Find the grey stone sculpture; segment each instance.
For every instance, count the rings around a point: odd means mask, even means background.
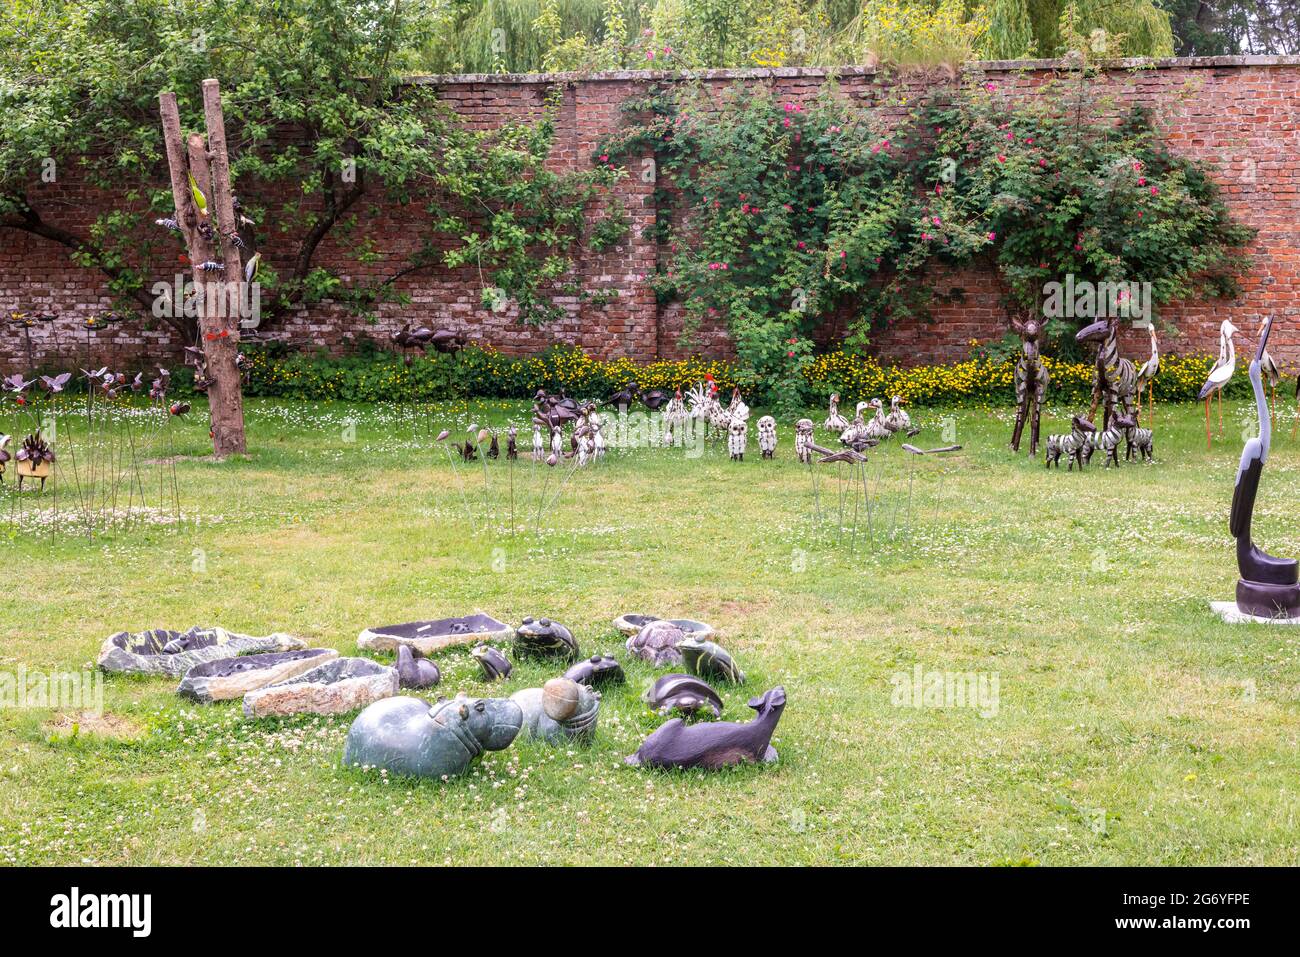
[[[396,695],[399,689],[398,671],[366,658],[348,657],[330,660],[295,677],[249,692],[243,699],[243,714],[250,718],[304,714],[341,714],[364,707],[376,701]]]
[[[683,659],[677,646],[686,637],[686,633],[677,625],[670,621],[656,620],[648,623],[625,642],[629,654],[658,666],[681,663]]]
[[[262,653],[215,660],[196,665],[186,673],[177,690],[177,694],[205,703],[239,698],[251,691],[295,676],[311,669],[329,659],[338,657],[334,649],[307,649],[296,651]]]
[[[675,711],[688,718],[698,717],[702,712],[708,712],[713,719],[720,718],[724,703],[718,693],[706,682],[696,676],[684,674],[669,674],[661,677],[643,694],[642,700],[659,714],[665,716]]]
[[[643,627],[651,622],[663,620],[655,616],[636,613],[627,613],[613,620],[613,626],[618,630],[629,637],[638,634]],[[675,618],[667,620],[678,627],[685,633],[698,638],[711,638],[715,633],[715,629],[706,623],[690,619]]]
[[[565,672],[564,677],[581,684],[599,688],[611,684],[623,684],[626,679],[623,669],[617,660],[609,655],[595,655],[572,666]]]
[[[358,648],[372,651],[393,652],[399,644],[406,644],[426,655],[450,646],[506,639],[512,636],[513,630],[507,625],[481,612],[470,616],[413,622],[369,628],[361,632],[358,638]]]
[[[343,763],[350,767],[385,769],[395,774],[446,779],[465,773],[472,761],[487,751],[503,750],[513,742],[523,725],[523,712],[516,702],[507,699],[469,698],[462,694],[451,700],[441,700],[433,705],[415,697],[397,696],[375,702],[362,711],[350,727],[344,746]]]
[[[499,680],[508,678],[512,671],[512,664],[500,650],[486,645],[479,645],[470,652],[482,669],[485,679],[489,681]]]
[[[436,664],[408,645],[399,645],[397,649],[396,666],[401,688],[420,690],[435,686],[440,682],[441,674]]]
[[[703,640],[688,636],[678,643],[677,648],[681,654],[687,669],[692,674],[707,678],[713,677],[740,684],[745,683],[745,675],[728,652],[715,642]]]
[[[535,619],[527,616],[516,630],[514,645],[517,655],[540,657],[556,656],[569,661],[576,660],[579,654],[577,641],[567,627],[548,618]]]
[[[264,637],[245,636],[217,627],[196,627],[184,632],[156,629],[135,633],[119,632],[107,637],[101,647],[97,665],[105,671],[112,672],[181,676],[198,664],[253,653],[294,651],[306,649],[305,642],[286,634],[275,633]]]
[[[594,735],[601,699],[600,693],[565,677],[548,680],[543,687],[523,689],[509,698],[520,706],[523,716],[523,729],[531,738],[540,739],[553,744],[568,741],[588,743]]]

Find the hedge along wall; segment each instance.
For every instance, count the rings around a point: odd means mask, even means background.
[[[1245,280],[1240,301],[1175,304],[1162,314],[1178,326],[1179,338],[1164,340],[1166,353],[1217,352],[1218,324],[1227,317],[1253,334],[1259,317],[1273,312],[1280,318],[1269,350],[1285,368],[1300,367],[1300,86],[1300,57],[1222,57],[1119,64],[1096,80],[1097,92],[1123,104],[1144,103],[1156,109],[1173,148],[1212,167],[1237,218],[1259,229],[1254,270]],[[652,272],[663,251],[641,231],[655,220],[653,185],[633,174],[618,186],[633,226],[626,241],[602,255],[583,255],[580,280],[590,288],[616,288],[620,294],[611,304],[566,302],[568,317],[540,329],[519,325],[510,310],[497,314],[482,306],[477,276],[469,270],[438,269],[411,274],[400,283],[412,304],[383,306],[378,325],[369,325],[328,304],[297,312],[267,327],[271,336],[299,347],[345,352],[356,334],[385,337],[406,322],[461,331],[470,339],[514,355],[534,353],[555,342],[575,345],[600,358],[627,357],[640,361],[680,357],[681,307],[658,304],[642,277]],[[557,168],[586,167],[598,142],[621,123],[620,104],[671,75],[639,71],[586,75],[421,77],[411,82],[433,85],[469,125],[481,128],[538,115],[546,94],[558,83],[564,94],[551,161]],[[16,309],[57,312],[67,317],[59,333],[65,360],[73,343],[84,341],[79,322],[110,305],[100,274],[73,266],[62,247],[11,229],[0,229],[0,312]],[[905,364],[949,362],[966,357],[972,340],[999,339],[1005,328],[1000,288],[991,266],[934,276],[936,292],[962,289],[962,301],[937,304],[930,323],[904,322],[876,334],[872,349],[883,362]],[[387,256],[365,264],[350,260],[339,246],[326,241],[317,260],[345,276],[390,276],[413,249],[417,209],[387,205],[357,204],[361,228]],[[908,109],[890,103],[919,96],[943,78],[916,73],[897,75],[868,67],[836,70],[842,94],[886,116]],[[96,354],[113,363],[146,354],[160,362],[175,358],[181,345],[167,327],[135,322],[97,334]],[[783,100],[810,100],[828,79],[823,69],[717,70],[698,75],[717,92],[738,80],[772,82]],[[80,184],[64,180],[34,193],[51,222],[81,234],[95,198]],[[1061,67],[1052,61],[976,62],[966,68],[1026,96]],[[8,327],[0,340],[0,372],[27,367],[27,344]],[[38,326],[31,345],[37,362],[55,360],[51,329]],[[703,329],[706,356],[728,355],[724,328]],[[1125,353],[1144,358],[1149,347],[1144,334],[1126,332]],[[281,266],[272,244],[262,253]]]

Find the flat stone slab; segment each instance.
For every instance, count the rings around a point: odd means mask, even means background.
[[[244,696],[243,710],[245,717],[287,716],[306,713],[327,715],[344,713],[365,707],[376,701],[397,695],[399,688],[398,670],[364,658],[346,657],[328,661],[292,678],[259,688]]]
[[[1300,618],[1274,617],[1264,617],[1241,612],[1234,601],[1211,601],[1209,605],[1212,611],[1220,617],[1225,623],[1232,624],[1254,623],[1280,625],[1300,625]]]
[[[183,676],[196,665],[246,654],[305,650],[306,643],[288,634],[276,633],[263,637],[246,636],[217,627],[196,627],[184,632],[161,629],[153,629],[136,633],[119,632],[109,636],[102,644],[97,665],[106,672]]]
[[[716,632],[712,626],[696,620],[680,618],[664,619],[651,615],[639,613],[626,613],[613,620],[612,624],[615,629],[630,637],[635,636],[648,624],[656,621],[665,620],[675,625],[688,635],[703,641],[712,638]]]
[[[255,654],[206,662],[195,666],[188,671],[177,689],[178,694],[205,703],[241,698],[249,692],[305,672],[338,655],[334,649],[323,648],[296,651]]]
[[[426,655],[450,646],[507,640],[514,637],[514,629],[486,614],[477,613],[464,617],[419,621],[369,628],[362,631],[358,638],[358,647],[364,650],[393,653],[399,645],[405,644]]]

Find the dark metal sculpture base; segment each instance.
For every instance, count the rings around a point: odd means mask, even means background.
[[[1300,618],[1300,584],[1277,584],[1238,580],[1236,588],[1236,606],[1242,613],[1264,618]]]

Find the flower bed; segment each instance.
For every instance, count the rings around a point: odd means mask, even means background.
[[[635,379],[643,388],[686,389],[711,375],[725,395],[738,383],[751,402],[768,405],[772,397],[750,391],[734,366],[724,361],[695,358],[639,364],[629,359],[597,360],[577,349],[557,346],[530,357],[510,357],[489,349],[469,348],[455,355],[432,354],[406,357],[372,348],[347,357],[329,357],[265,347],[246,347],[250,373],[246,395],[310,400],[379,401],[426,401],[465,397],[531,398],[539,388],[585,398],[608,396]],[[832,391],[838,391],[846,408],[863,399],[898,395],[915,404],[929,406],[1009,406],[1013,400],[1013,361],[982,357],[945,365],[903,367],[882,365],[876,359],[839,351],[815,356],[803,371],[807,400],[821,404]],[[1207,356],[1163,356],[1155,394],[1162,401],[1194,401],[1213,361]],[[1093,366],[1087,362],[1063,362],[1046,358],[1052,378],[1049,402],[1078,405],[1090,401]],[[1236,376],[1228,394],[1245,395],[1249,388],[1244,376]]]

